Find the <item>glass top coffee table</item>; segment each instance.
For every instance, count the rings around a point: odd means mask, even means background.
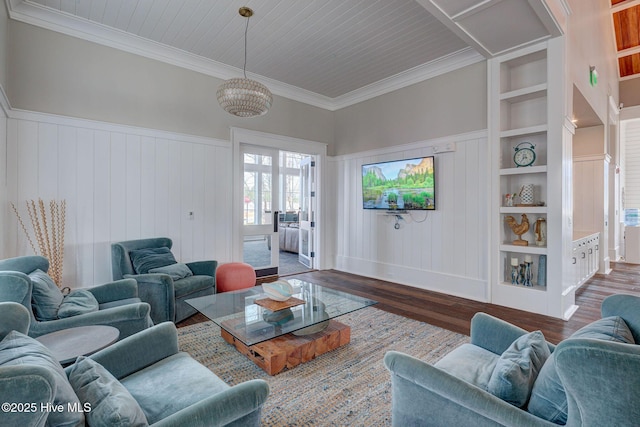
[[[312,359],[321,354],[347,344],[350,340],[350,327],[334,320],[337,317],[376,304],[376,301],[335,290],[297,279],[288,279],[294,290],[290,303],[299,305],[271,310],[263,305],[271,306],[273,301],[269,301],[261,286],[242,290],[222,293],[186,300],[186,302],[210,319],[221,328],[221,334],[224,339],[266,371],[272,375]]]

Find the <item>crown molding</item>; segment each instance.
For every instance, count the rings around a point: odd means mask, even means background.
[[[406,87],[478,62],[485,61],[484,57],[472,48],[469,47],[435,60],[418,66],[382,80],[368,85],[344,95],[333,98],[333,110],[338,110],[399,89]]]
[[[121,30],[83,19],[67,13],[51,9],[27,0],[5,0],[11,19],[109,47],[197,72],[224,80],[242,75],[241,69],[218,62],[131,34]],[[332,98],[252,73],[247,73],[249,77],[262,82],[276,95],[331,111],[337,110],[428,79],[483,60],[485,58],[470,47],[459,51],[337,97]]]

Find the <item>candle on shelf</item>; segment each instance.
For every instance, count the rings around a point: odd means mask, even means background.
[[[511,266],[517,266],[519,265],[518,258],[511,258]]]
[[[526,255],[525,258],[525,263],[531,263],[532,261],[532,259],[530,255]]]

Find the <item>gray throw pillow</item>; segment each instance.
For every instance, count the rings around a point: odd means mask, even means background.
[[[549,348],[541,331],[535,331],[517,338],[500,357],[495,367],[487,386],[487,391],[507,402],[518,407],[523,407],[529,399],[533,385],[540,371],[550,354]]]
[[[50,276],[38,269],[29,274],[32,284],[32,308],[36,319],[40,321],[48,321],[58,319],[58,309],[64,297],[60,290]]]
[[[62,407],[63,411],[53,411],[49,412],[46,426],[84,426],[85,414],[81,411],[68,410],[72,408],[81,408],[80,402],[73,390],[62,367],[48,349],[38,341],[16,331],[11,331],[0,343],[0,366],[36,365],[47,368],[55,377],[55,395],[53,404],[57,407]]]
[[[90,405],[91,410],[86,413],[87,423],[92,426],[128,427],[149,426],[144,413],[137,402],[129,392],[106,368],[89,358],[80,356],[69,369],[69,381],[82,403]]]
[[[129,255],[134,269],[137,274],[147,274],[150,269],[167,266],[177,262],[169,248],[165,247],[158,248],[148,248],[130,251]]]
[[[568,407],[565,391],[556,369],[554,355],[552,354],[543,367],[533,388],[531,398],[527,410],[534,415],[557,424],[565,425],[567,421]],[[627,325],[621,317],[611,316],[594,322],[582,328],[571,335],[568,339],[579,338],[586,338],[634,344],[633,336]]]
[[[77,289],[72,291],[64,297],[63,301],[58,310],[58,318],[63,319],[61,318],[71,317],[92,312],[99,311],[99,303],[90,291],[81,289]]]
[[[174,281],[182,279],[193,275],[193,273],[186,264],[182,263],[177,263],[162,267],[153,268],[148,271],[150,273],[161,273],[168,274]]]

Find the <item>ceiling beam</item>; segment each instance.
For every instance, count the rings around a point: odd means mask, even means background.
[[[468,21],[478,14],[482,14],[486,9],[491,8],[496,20],[505,19],[501,6],[508,4],[503,0],[477,0],[470,6],[449,16],[446,7],[441,7],[444,0],[415,0],[443,24],[486,58],[491,58],[562,34],[566,25],[566,18],[571,13],[566,0],[525,0],[535,14],[528,19],[537,19],[544,29],[538,37],[520,44],[511,43],[505,48],[499,48],[486,31],[475,28]],[[518,29],[505,27],[501,21],[495,21],[496,26],[505,34]],[[559,13],[559,17],[554,15]]]
[[[443,11],[443,10],[430,0],[415,0],[450,30],[486,58],[490,58],[493,57],[493,53],[488,50],[484,45],[477,40],[470,34],[465,31]],[[488,2],[482,2],[481,5],[482,6]],[[466,13],[470,10],[468,10],[462,13]]]
[[[628,0],[623,2],[622,2],[615,5],[611,7],[611,14],[616,13],[629,8],[640,5],[640,0]]]
[[[634,47],[628,48],[617,52],[617,57],[619,58],[631,55],[640,53],[640,46],[636,46]]]

